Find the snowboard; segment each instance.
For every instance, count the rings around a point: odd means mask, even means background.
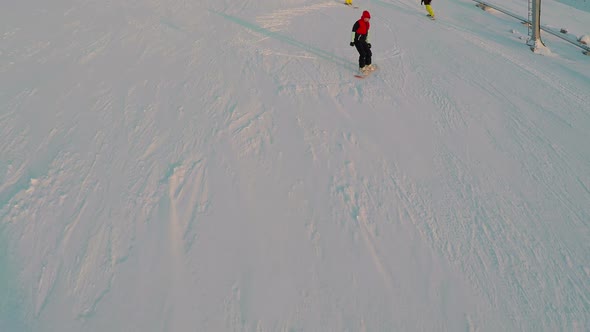
[[[351,8],[358,9],[359,7],[355,5],[344,3],[344,5]]]
[[[370,71],[366,73],[358,73],[353,76],[360,79],[364,79],[370,76],[376,71],[378,70],[378,67],[376,65],[372,65],[376,68],[372,71]]]

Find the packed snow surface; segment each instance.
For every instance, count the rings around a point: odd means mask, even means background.
[[[469,0],[432,1],[437,21],[428,20],[418,0],[355,0],[356,10],[334,0],[227,0],[35,1],[4,1],[0,15],[0,332],[63,331],[590,331],[590,59],[575,46],[551,35],[541,35],[549,52],[534,54],[526,44],[528,28],[507,15],[479,9]],[[373,62],[380,68],[364,81],[353,77],[358,70],[356,50],[348,45],[351,28],[364,9],[371,12]],[[550,0],[543,0],[542,22],[577,36],[589,35],[590,11]],[[526,17],[527,4],[498,0],[495,4]]]

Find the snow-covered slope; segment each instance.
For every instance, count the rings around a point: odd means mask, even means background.
[[[585,0],[559,0],[558,2],[565,4],[579,10],[584,10],[582,11],[590,12],[590,2],[589,2]]]
[[[332,0],[217,0],[83,1],[60,0],[48,2],[19,1],[3,5],[0,22],[0,331],[460,331],[590,331],[590,94],[590,59],[573,46],[553,36],[542,36],[551,52],[547,57],[533,54],[525,44],[527,28],[504,14],[480,11],[472,1],[432,2],[438,20],[429,21],[418,1],[394,0],[355,1],[356,11]],[[366,80],[355,79],[357,52],[348,45],[351,27],[364,8],[370,10],[374,61],[381,68]],[[544,24],[567,26],[571,33],[585,35],[590,14],[555,2],[543,3]],[[505,8],[527,14],[509,3],[497,2]]]

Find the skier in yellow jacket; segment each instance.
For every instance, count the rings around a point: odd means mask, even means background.
[[[431,6],[431,1],[433,0],[421,0],[421,4],[425,5],[426,11],[428,12],[427,16],[428,16],[432,19],[436,18],[435,17],[434,12]]]

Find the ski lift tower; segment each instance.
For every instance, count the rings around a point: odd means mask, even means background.
[[[540,48],[544,48],[545,46],[541,40],[540,31],[540,18],[541,0],[528,0],[528,19],[530,23],[528,25],[528,34],[529,38],[527,42],[533,52],[536,52]]]

